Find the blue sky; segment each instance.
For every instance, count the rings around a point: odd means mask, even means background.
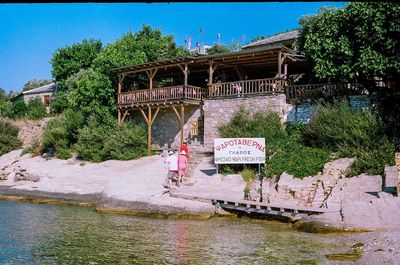
[[[7,91],[20,92],[25,82],[34,78],[39,79],[52,79],[50,60],[57,48],[68,46],[89,38],[100,39],[104,46],[117,40],[125,33],[129,31],[135,32],[141,29],[144,24],[160,29],[165,34],[173,34],[178,45],[184,45],[186,37],[191,37],[192,48],[198,42],[211,45],[217,42],[217,34],[220,33],[220,44],[231,44],[233,40],[240,40],[242,44],[249,42],[252,37],[271,34],[298,27],[298,19],[306,15],[316,14],[321,6],[328,6],[343,7],[347,2],[271,2],[261,3],[257,2],[249,3],[195,3],[121,3],[117,4],[111,3],[27,4],[0,4],[0,87]],[[205,34],[199,33],[202,27]]]

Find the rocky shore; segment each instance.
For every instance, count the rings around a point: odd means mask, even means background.
[[[215,215],[228,214],[213,206],[210,201],[215,198],[224,198],[228,200],[243,200],[245,184],[240,175],[232,175],[224,176],[216,174],[211,158],[205,156],[195,169],[190,180],[190,185],[174,188],[167,193],[163,184],[167,169],[162,156],[152,156],[130,161],[107,161],[100,163],[91,163],[75,159],[63,160],[53,158],[49,159],[39,156],[33,157],[29,154],[21,156],[21,150],[16,150],[0,157],[0,199],[7,199],[40,202],[94,206],[99,212],[105,212],[146,216],[190,218],[209,218]],[[321,174],[301,179],[296,179],[285,173],[280,176],[279,180],[271,179],[253,182],[248,199],[272,204],[293,205],[304,207],[321,207],[335,210],[334,212],[310,216],[294,223],[295,228],[306,231],[319,232],[342,231],[365,231],[387,229],[398,229],[400,225],[400,199],[385,191],[389,179],[394,177],[395,169],[388,167],[385,176],[369,176],[364,174],[351,178],[344,177],[346,171],[353,161],[352,159],[340,159],[327,164]]]

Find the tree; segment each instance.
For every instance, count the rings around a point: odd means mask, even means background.
[[[207,54],[210,55],[224,53],[226,53],[230,52],[229,46],[228,48],[226,45],[220,45],[216,44],[210,48],[207,49]]]
[[[320,10],[318,15],[306,17],[300,20],[300,34],[296,44],[299,50],[304,53],[307,59],[313,66],[315,74],[319,79],[338,79],[343,78],[361,83],[371,91],[375,89],[375,79],[378,78],[399,80],[400,64],[397,58],[400,56],[400,24],[396,21],[400,21],[400,5],[388,2],[377,3],[369,2],[353,2],[341,9],[325,8]]]
[[[400,116],[395,107],[400,101],[400,63],[398,59],[400,55],[400,23],[400,4],[388,2],[352,2],[345,7],[337,10],[330,8],[321,9],[318,14],[300,19],[300,33],[296,43],[297,48],[302,52],[313,67],[316,78],[338,80],[343,79],[353,82],[358,82],[371,92],[379,115],[384,124],[385,132],[400,151]],[[376,86],[376,79],[394,80],[396,87],[388,90]]]
[[[32,89],[47,85],[52,83],[52,80],[39,79],[33,79],[26,82],[23,87],[23,91],[31,90]]]
[[[80,109],[84,115],[84,117],[88,117],[92,114],[97,114],[103,117],[109,115],[114,112],[115,101],[114,97],[115,93],[110,80],[107,76],[92,69],[88,69],[84,70],[81,70],[80,75],[76,80],[75,84],[71,88],[68,99],[69,107],[72,109]]]
[[[141,30],[133,35],[131,32],[126,33],[117,41],[109,45],[99,54],[94,63],[94,69],[98,70],[104,74],[108,75],[115,79],[115,75],[110,73],[110,69],[120,67],[165,59],[179,57],[189,55],[185,48],[181,47],[177,47],[172,35],[163,36],[161,30],[153,30],[150,26],[144,25]]]
[[[50,62],[52,65],[52,70],[51,72],[57,83],[61,84],[71,75],[78,72],[82,69],[87,69],[91,67],[94,60],[97,56],[102,48],[102,44],[100,40],[96,40],[92,39],[88,40],[85,39],[80,43],[73,44],[72,46],[57,49],[52,58]]]

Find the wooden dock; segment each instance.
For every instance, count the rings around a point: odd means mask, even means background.
[[[252,215],[262,216],[269,217],[280,217],[292,219],[300,219],[307,216],[325,213],[335,211],[324,208],[303,207],[295,206],[291,206],[275,205],[245,200],[231,201],[215,199],[213,201],[213,205],[219,205],[223,209],[229,212],[234,212],[239,214]]]

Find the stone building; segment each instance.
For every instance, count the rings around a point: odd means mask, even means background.
[[[49,106],[56,90],[57,89],[57,85],[55,83],[51,83],[51,84],[46,85],[36,88],[30,90],[24,91],[12,98],[10,98],[11,103],[15,103],[22,100],[26,103],[27,103],[32,99],[39,97],[47,109],[49,109]]]
[[[218,130],[219,126],[228,122],[241,106],[252,112],[278,112],[283,122],[287,120],[293,110],[293,105],[296,100],[312,95],[321,96],[334,96],[341,91],[358,90],[353,87],[338,87],[332,84],[310,84],[303,55],[298,54],[292,46],[297,36],[297,31],[290,31],[243,46],[243,51],[210,55],[184,57],[128,66],[111,70],[118,75],[118,99],[117,103],[118,121],[122,122],[127,118],[145,122],[147,127],[148,141],[148,149],[161,148],[177,148],[184,139],[188,139],[192,147],[204,151],[212,151],[214,138],[219,137]],[[148,79],[146,83],[142,83],[144,78]]]

